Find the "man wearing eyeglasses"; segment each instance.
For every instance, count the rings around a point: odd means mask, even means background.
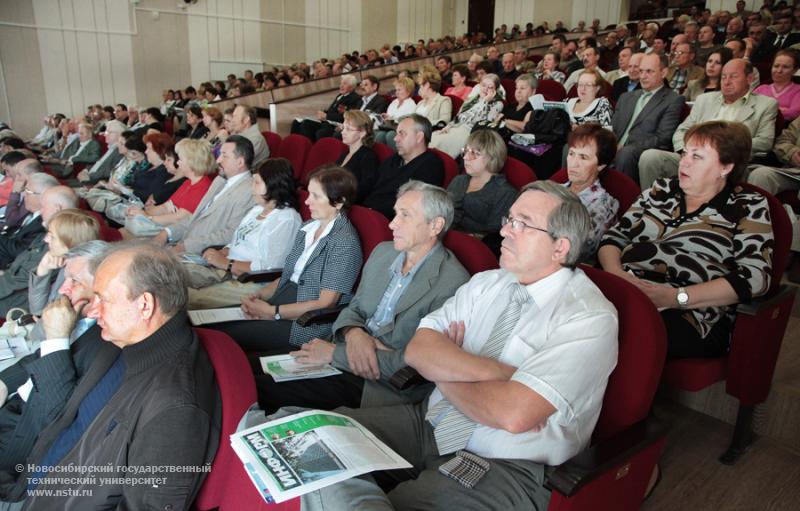
[[[680,43],[676,48],[672,55],[672,64],[669,68],[666,79],[671,89],[680,94],[686,87],[689,81],[704,78],[704,69],[693,64],[695,57],[695,53],[691,44],[687,43]]]
[[[20,226],[6,232],[0,239],[0,268],[6,268],[21,253],[27,249],[35,239],[44,233],[44,229],[41,212],[42,204],[41,195],[47,190],[58,185],[58,181],[50,175],[42,173],[35,173],[27,179],[22,192],[22,198],[25,210],[29,213],[22,220]]]
[[[303,497],[303,509],[448,509],[546,509],[551,493],[543,485],[552,468],[586,448],[599,415],[607,380],[617,361],[617,315],[615,309],[576,264],[591,227],[590,216],[575,194],[549,181],[538,181],[525,187],[504,220],[501,269],[478,273],[438,310],[423,318],[406,351],[405,361],[436,386],[428,398],[417,404],[368,409],[338,409],[342,413],[355,418],[414,466],[411,470],[380,473],[382,479],[400,483],[386,495],[370,475],[351,479]]]

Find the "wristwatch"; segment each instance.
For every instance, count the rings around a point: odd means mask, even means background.
[[[274,317],[273,319],[277,321],[282,319],[282,318],[279,312],[279,305],[275,305],[275,312]]]
[[[228,262],[226,270],[227,273],[232,273],[232,269],[234,262],[233,260],[229,259]]]
[[[679,287],[677,292],[676,299],[677,303],[680,308],[687,308],[689,301],[689,296],[685,288],[686,287]]]

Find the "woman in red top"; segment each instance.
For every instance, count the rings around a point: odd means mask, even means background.
[[[149,237],[157,234],[164,228],[192,215],[211,185],[217,170],[217,165],[212,153],[210,144],[204,140],[183,139],[174,147],[177,155],[176,167],[177,175],[187,178],[184,182],[166,202],[157,206],[148,206],[144,208],[129,212],[124,228],[120,229],[123,238],[142,237]]]

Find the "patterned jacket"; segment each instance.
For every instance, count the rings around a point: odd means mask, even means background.
[[[658,179],[651,189],[645,191],[602,240],[601,246],[609,244],[618,247],[622,252],[621,258],[623,269],[633,271],[636,277],[677,287],[706,282],[720,278],[725,279],[737,293],[739,302],[745,303],[769,290],[774,241],[767,200],[762,195],[729,185],[703,207],[687,215],[684,196],[677,179]],[[726,316],[732,321],[736,305],[687,310],[682,315],[704,338],[719,320]]]
[[[352,296],[354,286],[362,264],[362,252],[358,233],[346,216],[341,215],[334,220],[334,226],[328,235],[321,239],[309,258],[298,280],[297,302],[319,299],[322,288],[341,293],[338,304],[348,304]],[[301,229],[312,220],[303,224],[297,234],[292,249],[287,257],[279,284],[274,296],[278,296],[289,283],[295,266],[305,247],[305,232]],[[289,343],[297,347],[316,337],[326,339],[331,337],[331,324],[317,325],[302,327],[293,322]]]

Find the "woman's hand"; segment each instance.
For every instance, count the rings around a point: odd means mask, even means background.
[[[45,276],[54,270],[63,267],[65,262],[63,256],[54,256],[51,251],[47,251],[40,261],[36,271],[37,276],[41,277]]]
[[[245,316],[249,319],[254,319],[273,320],[275,313],[275,307],[268,303],[253,295],[245,297],[241,299],[241,308]]]
[[[132,206],[127,208],[126,212],[126,216],[130,217],[134,217],[138,215],[144,215],[144,210],[138,207]]]
[[[290,355],[294,357],[297,362],[304,364],[327,364],[332,363],[335,346],[333,343],[317,338],[316,338],[302,345],[300,350],[291,352]]]
[[[220,250],[212,249],[208,249],[203,253],[203,257],[208,263],[217,268],[227,268],[228,262],[228,258]]]
[[[677,304],[677,289],[665,284],[657,284],[646,281],[640,279],[636,279],[637,283],[637,287],[645,293],[659,310],[662,309],[674,308]]]

